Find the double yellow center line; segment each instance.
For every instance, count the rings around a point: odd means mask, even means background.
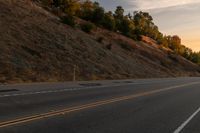
[[[91,103],[90,104],[86,104],[79,106],[72,107],[55,111],[51,111],[47,113],[44,113],[30,116],[21,118],[8,121],[2,122],[0,122],[0,128],[7,127],[7,126],[11,126],[24,123],[33,121],[42,119],[64,114],[82,110],[92,108],[99,106],[100,106],[113,103],[127,100],[136,98],[153,94],[170,90],[177,88],[179,88],[191,85],[198,84],[200,83],[200,82],[193,82],[191,83],[190,83],[174,86],[161,89],[154,90],[146,92],[136,94],[114,98]]]

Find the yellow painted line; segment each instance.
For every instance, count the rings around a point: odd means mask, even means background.
[[[7,126],[11,126],[24,123],[29,122],[36,120],[41,120],[39,119],[47,118],[59,115],[62,115],[67,113],[71,113],[77,111],[78,111],[95,107],[112,103],[123,101],[136,98],[153,94],[170,90],[177,88],[183,87],[196,84],[199,84],[200,82],[194,82],[190,83],[181,85],[174,86],[161,89],[155,90],[150,91],[136,94],[114,98],[106,100],[104,100],[92,103],[79,106],[73,107],[68,108],[60,110],[48,112],[49,113],[44,113],[36,115],[34,115],[17,119],[12,120],[3,122],[0,122],[0,128],[7,127]]]

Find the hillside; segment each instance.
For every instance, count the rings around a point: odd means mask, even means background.
[[[64,24],[55,16],[40,7],[29,1],[19,0],[4,0],[0,2],[0,83],[32,82],[55,81],[67,81],[72,80],[74,64],[77,66],[77,80],[121,79],[128,78],[148,78],[165,77],[188,76],[200,76],[200,67],[180,56],[175,55],[171,51],[148,42],[138,42],[116,33],[104,29],[98,28],[88,34],[77,28],[73,28]]]

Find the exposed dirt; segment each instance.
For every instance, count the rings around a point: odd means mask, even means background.
[[[78,80],[88,80],[111,79],[138,78],[174,77],[179,76],[200,76],[200,67],[181,57],[173,54],[172,52],[159,46],[150,43],[138,42],[116,33],[111,32],[100,28],[96,29],[89,34],[85,33],[77,28],[72,28],[60,22],[59,18],[46,11],[28,0],[0,0],[0,82],[16,83],[17,82],[32,82],[55,81],[67,81],[72,80],[74,64],[77,66],[76,72]]]

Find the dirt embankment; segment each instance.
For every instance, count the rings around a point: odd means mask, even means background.
[[[78,67],[76,69],[77,79],[80,80],[117,79],[132,78],[172,77],[179,76],[199,76],[200,67],[179,56],[174,55],[169,51],[161,47],[142,42],[137,42],[130,39],[119,34],[98,28],[90,34],[85,33],[77,28],[71,28],[71,27],[61,23],[57,17],[48,12],[29,1],[19,0],[2,0],[0,3],[0,76],[0,82],[26,82],[59,81],[65,81],[72,80],[74,64]]]

